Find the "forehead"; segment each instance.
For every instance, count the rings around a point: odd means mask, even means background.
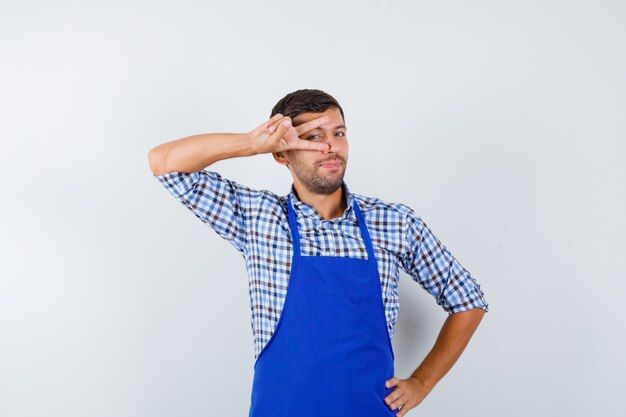
[[[297,126],[303,123],[313,120],[322,116],[327,116],[329,120],[320,127],[340,125],[344,123],[341,113],[338,108],[330,108],[323,112],[312,112],[302,113],[293,118],[292,121],[294,126]]]

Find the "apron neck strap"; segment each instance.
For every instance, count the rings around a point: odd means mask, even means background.
[[[363,216],[355,197],[353,200],[353,206],[357,219],[360,232],[366,246],[369,261],[375,261],[375,255],[370,235]],[[293,245],[294,256],[301,257],[300,240],[295,212],[292,205],[291,194],[288,197],[288,215]]]

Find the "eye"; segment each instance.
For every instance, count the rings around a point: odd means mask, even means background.
[[[339,137],[343,137],[345,136],[345,132],[337,132],[337,135],[341,136]]]
[[[309,139],[317,138],[320,136],[318,135],[310,135],[306,138]]]

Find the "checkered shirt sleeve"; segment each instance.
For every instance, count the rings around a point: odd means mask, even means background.
[[[433,233],[426,223],[411,210],[407,216],[406,249],[400,261],[400,267],[436,299],[437,304],[441,306],[448,314],[469,310],[475,308],[482,308],[485,312],[489,311],[487,303],[477,281],[458,261]]]
[[[251,206],[253,200],[260,192],[229,179],[223,178],[218,172],[203,170],[191,173],[173,172],[154,176],[169,192],[203,222],[208,225],[220,236],[227,241],[239,251],[241,255],[245,257],[247,241],[247,229],[246,214]]]

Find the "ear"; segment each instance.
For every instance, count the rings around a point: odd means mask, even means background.
[[[272,155],[275,161],[280,164],[282,165],[286,165],[288,168],[289,161],[285,153],[286,152],[273,152]]]

